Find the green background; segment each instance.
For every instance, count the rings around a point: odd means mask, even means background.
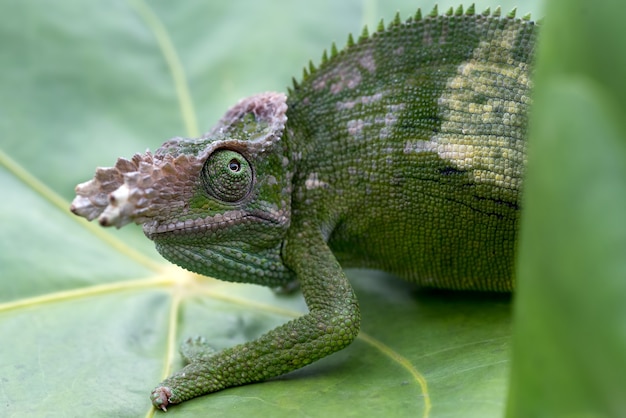
[[[90,179],[96,166],[111,166],[117,157],[156,148],[170,136],[193,136],[209,129],[237,99],[266,90],[285,91],[293,75],[298,78],[310,58],[315,64],[334,40],[341,48],[350,32],[359,34],[364,23],[373,28],[382,16],[389,23],[397,10],[406,19],[419,6],[429,12],[434,1],[277,1],[185,2],[134,0],[85,1],[4,0],[0,6],[0,402],[3,417],[110,416],[130,417],[159,415],[150,407],[149,392],[165,375],[182,365],[176,347],[186,336],[203,334],[217,349],[252,339],[307,309],[299,296],[278,297],[262,287],[218,282],[186,273],[164,262],[137,226],[109,232],[68,213],[75,184]],[[569,128],[567,135],[600,130],[589,118],[604,118],[613,149],[593,148],[599,160],[610,156],[606,176],[613,180],[603,191],[601,208],[613,207],[611,214],[588,207],[559,227],[565,230],[582,218],[591,222],[582,233],[607,232],[594,240],[564,235],[561,242],[546,241],[540,231],[549,230],[563,211],[549,197],[568,205],[592,185],[582,182],[594,170],[563,176],[564,165],[575,173],[589,159],[584,149],[555,169],[549,154],[537,159],[534,184],[542,185],[543,169],[569,197],[556,196],[553,191],[536,192],[534,208],[528,191],[528,217],[538,229],[523,229],[521,279],[518,301],[519,332],[513,337],[510,297],[420,291],[381,272],[349,271],[363,310],[363,333],[351,347],[315,364],[273,381],[222,391],[169,409],[170,416],[474,416],[502,416],[509,395],[509,415],[526,416],[565,404],[551,395],[556,384],[570,391],[566,384],[543,375],[554,365],[554,376],[567,376],[566,381],[593,383],[593,398],[570,410],[613,413],[623,406],[613,397],[601,396],[625,382],[605,378],[624,371],[624,311],[616,308],[624,298],[624,265],[593,257],[624,260],[624,161],[624,145],[618,85],[581,82],[579,91],[560,84],[552,88],[546,75],[544,110],[563,107],[549,100],[600,100],[597,111],[588,113],[585,106],[563,108],[561,116],[566,127],[573,111],[582,125]],[[613,74],[624,74],[620,38],[600,19],[582,35],[583,53],[577,37],[542,51],[545,61],[565,62],[558,55],[591,53],[598,66]],[[587,309],[605,305],[602,316],[592,316],[597,333],[588,338],[575,331],[586,324],[578,317],[572,327],[565,313],[578,311],[579,299],[595,286],[584,280],[605,266],[612,287],[603,291]],[[609,335],[612,356],[591,352],[604,363],[584,368],[599,373],[570,375],[561,371],[579,370],[580,356],[560,366],[564,350],[583,341],[582,359],[590,356],[583,342]],[[545,250],[581,240],[600,250],[552,255]],[[588,36],[591,32],[613,42],[604,62]],[[558,255],[558,265],[571,266],[557,288],[541,289],[560,273],[548,269]],[[518,14],[543,15],[537,0],[519,5]],[[555,333],[541,325],[570,330],[565,339],[551,340]],[[541,341],[547,341],[557,355],[541,358]],[[552,33],[573,33],[571,17]],[[563,156],[570,143],[564,142],[547,151]],[[558,70],[546,64],[544,72],[561,80]],[[593,259],[585,270],[571,259]],[[512,350],[514,361],[512,390],[508,392]],[[562,290],[572,283],[581,285],[572,295]],[[513,1],[501,1],[504,12],[514,7]],[[601,11],[618,17],[617,6]],[[458,3],[440,2],[440,12]],[[477,10],[496,4],[481,0]],[[563,299],[571,311],[552,302]],[[607,78],[605,72],[581,76]],[[542,135],[538,121],[534,140]],[[546,325],[543,314],[556,319]],[[605,228],[595,228],[599,216]]]

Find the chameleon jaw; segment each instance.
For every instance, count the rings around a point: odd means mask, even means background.
[[[160,237],[171,236],[178,234],[186,235],[211,231],[223,230],[235,225],[243,223],[252,216],[241,210],[233,210],[223,213],[196,219],[194,220],[190,219],[171,223],[160,223],[155,220],[143,224],[143,228],[145,235],[152,240],[158,240]]]
[[[200,218],[170,223],[161,223],[155,220],[144,223],[143,227],[144,233],[150,240],[157,241],[166,237],[170,239],[178,235],[182,237],[198,234],[205,235],[208,233],[227,230],[234,226],[246,223],[263,223],[267,225],[273,225],[281,227],[289,223],[289,219],[286,209],[268,212],[259,210],[249,211],[237,209],[226,211],[226,212]]]

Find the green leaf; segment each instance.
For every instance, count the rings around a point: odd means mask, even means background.
[[[176,348],[187,336],[203,335],[218,349],[249,340],[307,310],[300,296],[280,297],[261,287],[218,282],[182,271],[162,260],[138,227],[110,232],[71,215],[68,209],[75,184],[90,179],[96,166],[111,166],[117,157],[156,148],[169,137],[194,135],[209,128],[239,98],[265,90],[283,90],[310,59],[317,63],[334,40],[341,46],[350,31],[358,35],[364,22],[373,28],[381,16],[391,21],[397,8],[405,18],[414,15],[415,2],[350,1],[314,3],[299,1],[176,2],[135,0],[84,1],[5,0],[0,15],[0,192],[0,406],[5,417],[108,416],[130,417],[159,415],[149,404],[149,392],[165,376],[182,365]],[[170,408],[169,415],[272,416],[376,415],[393,416],[498,416],[504,408],[510,343],[510,305],[508,297],[416,291],[414,287],[378,272],[350,271],[363,311],[363,333],[347,350],[273,381],[226,390]],[[440,10],[447,10],[454,2],[440,3]],[[420,5],[427,14],[433,2]],[[503,5],[503,10],[513,9],[513,1]]]
[[[530,149],[518,265],[519,284],[515,312],[515,330],[510,395],[507,411],[509,417],[620,417],[626,415],[626,399],[623,395],[626,387],[626,214],[626,68],[626,37],[623,30],[623,17],[626,13],[626,4],[615,1],[594,2],[556,0],[550,3],[538,57],[535,105],[531,121]]]

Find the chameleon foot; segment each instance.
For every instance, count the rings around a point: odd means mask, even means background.
[[[187,363],[198,361],[207,360],[218,352],[213,347],[209,345],[205,338],[197,336],[199,337],[191,337],[184,341],[180,348],[180,352],[182,356]]]
[[[169,403],[169,400],[172,394],[170,388],[161,386],[154,389],[151,394],[151,400],[154,407],[161,409],[165,412],[167,411],[167,407]]]

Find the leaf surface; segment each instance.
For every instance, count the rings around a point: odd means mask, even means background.
[[[376,2],[372,1],[319,2],[287,1],[184,2],[115,0],[105,2],[6,0],[0,18],[0,191],[0,406],[5,417],[108,416],[130,417],[160,415],[151,406],[147,395],[162,378],[182,365],[176,348],[187,336],[204,335],[217,349],[248,341],[307,310],[300,296],[279,297],[259,286],[223,283],[189,274],[163,261],[137,226],[111,232],[75,217],[68,210],[75,184],[90,179],[96,166],[111,166],[117,157],[156,148],[170,136],[192,136],[207,130],[239,98],[265,90],[283,91],[311,57],[315,63],[333,40],[342,46],[349,32],[360,33],[364,22],[374,28],[381,16],[389,23],[398,9],[405,18],[415,13],[415,1]],[[383,273],[355,270],[348,272],[358,294],[363,314],[363,331],[349,348],[303,369],[268,382],[225,390],[169,409],[170,416],[216,415],[221,416],[499,416],[504,410],[510,347],[510,298],[420,291]],[[511,2],[502,2],[504,11],[512,8]],[[440,4],[441,11],[457,3]],[[424,1],[424,12],[433,6]]]

